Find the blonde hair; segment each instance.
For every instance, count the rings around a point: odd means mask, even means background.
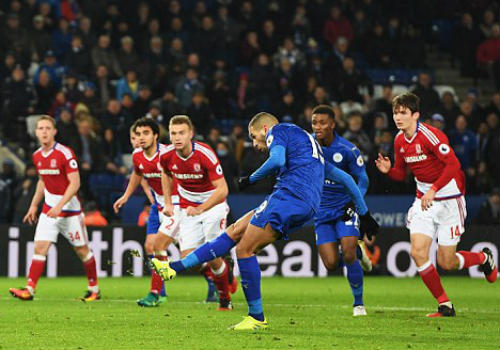
[[[172,117],[169,122],[169,127],[173,125],[180,125],[184,124],[188,125],[188,126],[190,130],[194,130],[194,126],[189,116],[185,115],[176,115]]]
[[[256,114],[255,114],[252,118],[249,123],[249,128],[252,127],[255,129],[259,129],[263,127],[264,124],[271,126],[275,125],[279,123],[278,119],[273,115],[269,113],[265,112],[261,112]]]
[[[43,120],[47,120],[48,121],[52,124],[55,129],[56,127],[56,122],[54,118],[48,115],[42,115],[37,119],[36,123],[36,126],[38,126],[38,123]]]

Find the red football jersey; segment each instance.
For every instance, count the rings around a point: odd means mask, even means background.
[[[172,177],[176,180],[178,193],[180,198],[180,204],[181,208],[185,208],[189,206],[197,206],[205,202],[215,191],[212,181],[223,178],[223,171],[219,161],[213,150],[206,144],[199,142],[193,142],[193,149],[191,154],[185,158],[179,156],[172,145],[168,146],[167,151],[160,156],[160,164],[163,169],[172,175]]]
[[[42,212],[46,213],[53,207],[57,205],[62,198],[69,184],[67,174],[74,172],[78,172],[78,164],[74,153],[69,147],[56,143],[49,152],[44,154],[41,148],[34,152],[32,159],[39,175],[43,181],[45,186],[44,195],[44,203]],[[71,216],[81,214],[81,206],[76,194],[65,204],[60,216]]]
[[[417,188],[417,197],[419,198],[432,188],[436,191],[436,200],[453,198],[465,194],[465,176],[458,161],[453,150],[449,145],[448,139],[444,133],[438,129],[424,123],[417,122],[417,130],[411,140],[407,139],[402,131],[398,133],[394,141],[394,150],[395,158],[394,167],[390,170],[388,174],[392,179],[402,181],[406,175],[406,168],[409,167],[415,177]]]
[[[150,158],[147,157],[142,148],[138,148],[133,151],[132,160],[133,158],[134,171],[145,178],[151,188],[154,197],[156,202],[160,207],[160,209],[164,207],[164,197],[161,185],[161,167],[159,163],[160,157],[168,150],[168,146],[163,144],[159,144],[156,153]],[[179,204],[179,200],[176,187],[174,182],[172,193],[172,202],[174,205]]]

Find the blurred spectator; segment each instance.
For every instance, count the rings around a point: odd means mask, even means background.
[[[438,112],[444,117],[445,129],[450,129],[454,125],[456,117],[460,114],[460,109],[455,101],[454,96],[450,91],[445,91],[441,98],[441,107]]]
[[[35,85],[35,89],[37,98],[37,103],[35,107],[35,112],[42,114],[47,114],[51,106],[57,91],[56,87],[54,85],[51,80],[50,75],[46,70],[42,70],[39,75],[38,81]]]
[[[139,118],[145,116],[152,101],[152,94],[151,90],[149,86],[142,83],[139,87],[138,93],[132,109],[132,114],[135,118]]]
[[[116,87],[116,99],[121,101],[124,94],[129,94],[132,98],[134,100],[137,98],[139,86],[139,83],[137,79],[137,75],[136,70],[132,68],[126,71],[126,75],[119,80]]]
[[[38,178],[35,166],[32,164],[26,165],[24,177],[19,183],[16,187],[13,194],[14,208],[13,215],[12,224],[21,225],[24,217],[29,209],[38,182]]]
[[[335,84],[337,86],[336,95],[341,101],[353,101],[363,103],[368,102],[373,94],[373,85],[368,77],[356,68],[354,59],[350,57],[346,57],[343,63],[343,69]]]
[[[454,37],[455,42],[454,53],[458,59],[460,64],[460,72],[463,77],[471,77],[475,76],[476,68],[476,49],[480,41],[480,32],[474,22],[473,18],[470,13],[463,13],[461,23],[455,32]]]
[[[267,55],[271,55],[276,52],[279,45],[279,40],[275,30],[275,23],[270,19],[268,19],[263,22],[262,26],[262,30],[259,36],[259,40],[261,51]]]
[[[206,136],[210,127],[213,123],[214,117],[211,109],[202,91],[197,91],[193,94],[191,103],[187,109],[187,113],[190,117],[193,122],[196,126],[196,132],[201,135]]]
[[[114,97],[114,88],[111,84],[109,80],[108,69],[105,65],[99,65],[96,69],[96,85],[97,97],[100,98],[101,104],[103,106],[107,105],[108,101]]]
[[[82,76],[88,75],[91,70],[92,65],[91,62],[90,55],[87,48],[83,46],[83,42],[80,36],[73,36],[71,43],[71,47],[66,56],[66,65],[68,69],[73,71]]]
[[[314,107],[314,105],[310,104],[306,104],[298,117],[297,125],[299,126],[310,133],[312,133],[312,111]]]
[[[487,199],[482,203],[475,221],[477,225],[500,225],[500,189],[495,187],[491,192]]]
[[[56,59],[54,52],[50,50],[45,53],[44,62],[40,64],[35,75],[34,80],[35,85],[39,78],[40,72],[44,70],[48,72],[50,76],[51,80],[58,89],[61,86],[63,77],[67,70],[65,66],[60,65]]]
[[[185,77],[178,82],[175,88],[175,94],[181,107],[188,108],[192,102],[192,98],[195,92],[203,92],[204,88],[203,84],[198,80],[198,72],[195,68],[188,67],[186,71]]]
[[[118,52],[117,58],[120,66],[121,70],[127,72],[127,71],[137,69],[140,63],[139,57],[135,51],[134,46],[134,39],[130,36],[125,36],[120,40],[121,46]]]
[[[123,153],[131,153],[130,143],[128,142],[129,136],[129,129],[133,123],[134,119],[131,115],[122,111],[121,105],[119,101],[111,98],[107,104],[107,108],[102,118],[101,117],[101,122],[104,128],[111,128],[113,131],[116,138],[120,143],[120,148]]]
[[[332,6],[330,9],[330,16],[326,21],[324,25],[324,39],[332,45],[336,42],[339,37],[345,37],[348,41],[352,41],[353,37],[352,27],[350,22],[347,18],[343,16],[342,11],[339,6]]]
[[[123,76],[123,74],[118,61],[115,53],[110,45],[111,41],[110,36],[106,34],[101,34],[98,39],[97,44],[92,48],[91,53],[91,57],[93,65],[97,68],[99,66],[104,65],[112,75],[114,78]]]
[[[303,53],[296,47],[294,42],[291,37],[285,37],[282,44],[279,48],[277,52],[274,56],[275,65],[282,65],[284,60],[288,61],[291,67],[296,70],[301,69],[305,64],[305,57]]]
[[[363,120],[360,112],[352,112],[348,118],[348,127],[346,132],[342,136],[357,146],[363,154],[369,154],[372,148],[372,144],[369,137],[362,129],[363,125]]]
[[[89,110],[91,115],[101,115],[103,111],[103,106],[100,100],[96,94],[96,87],[94,83],[89,81],[87,81],[82,84],[83,86],[83,97],[81,97],[80,102],[86,106]]]
[[[79,145],[78,139],[79,137],[78,129],[76,123],[74,122],[71,110],[67,108],[64,108],[60,111],[58,120],[56,123],[57,132],[56,137],[56,141],[71,148],[71,149],[75,150]]]
[[[417,95],[420,99],[420,115],[424,118],[429,117],[432,112],[439,110],[440,106],[440,99],[438,94],[436,90],[432,87],[431,78],[428,73],[423,72],[418,75],[418,82],[412,92]]]
[[[78,28],[76,32],[76,33],[82,40],[84,48],[85,47],[88,49],[92,48],[95,45],[96,41],[96,36],[93,30],[92,29],[92,21],[89,17],[85,16],[84,16],[82,17],[81,17],[78,24]]]
[[[208,93],[208,98],[214,114],[217,119],[223,119],[231,117],[230,108],[231,90],[229,86],[226,81],[226,76],[223,70],[216,70],[214,73],[214,81]]]
[[[205,143],[206,142],[213,150],[216,150],[217,146],[218,142],[219,143],[221,135],[221,132],[219,128],[215,127],[211,127],[207,134]]]
[[[497,76],[500,74],[499,63],[500,65],[500,25],[496,23],[491,28],[491,36],[477,47],[476,58],[478,66],[480,73],[486,77],[492,76],[495,81],[496,88],[500,88],[499,81],[500,81],[500,77]]]
[[[286,90],[281,99],[277,105],[275,109],[278,119],[282,122],[292,123],[296,123],[298,119],[298,115],[296,114],[298,110],[298,105],[295,100],[295,96],[291,90]]]
[[[485,111],[486,114],[493,113],[494,113],[498,116],[500,116],[500,92],[497,91],[492,94],[490,102],[488,106],[486,106]]]
[[[88,201],[85,206],[84,213],[84,223],[87,227],[90,226],[94,226],[98,227],[102,226],[106,226],[108,225],[108,221],[106,219],[99,210],[95,201]]]
[[[39,14],[33,17],[33,28],[29,34],[29,42],[31,54],[36,56],[37,61],[41,60],[45,54],[50,49],[52,45],[52,41],[51,37],[45,28],[44,19],[42,15]]]
[[[431,125],[438,129],[442,131],[444,131],[444,130],[446,126],[444,117],[440,114],[436,113],[431,116]]]
[[[390,40],[385,32],[385,29],[381,22],[376,22],[373,27],[371,32],[368,36],[364,48],[364,53],[368,60],[373,66],[381,68],[390,68],[393,64],[395,54],[394,51],[394,46],[392,45]]]
[[[69,27],[69,21],[65,18],[60,18],[58,24],[58,29],[52,33],[52,46],[55,54],[58,60],[64,61],[66,57],[66,53],[70,50],[72,41],[72,34]]]
[[[255,31],[247,32],[245,39],[242,43],[240,47],[238,59],[238,63],[239,65],[248,67],[252,65],[256,58],[259,54],[261,49],[258,40],[258,35]]]
[[[456,155],[459,160],[463,170],[466,172],[467,178],[467,188],[472,189],[475,183],[477,161],[476,156],[478,147],[476,138],[473,132],[467,128],[467,120],[463,115],[459,115],[455,122],[455,129],[450,131],[449,141]]]
[[[237,178],[239,174],[239,167],[237,162],[234,156],[230,151],[228,144],[224,142],[219,141],[214,149],[216,152],[223,170],[225,179],[228,185],[229,191],[231,193],[237,192]]]

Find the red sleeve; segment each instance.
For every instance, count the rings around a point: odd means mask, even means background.
[[[72,150],[71,151],[71,156],[70,158],[66,158],[66,157],[63,153],[62,157],[64,158],[63,167],[66,174],[68,174],[74,172],[78,172],[78,163],[74,154]]]
[[[139,168],[139,163],[137,157],[137,153],[135,154],[133,154],[132,158],[133,164],[133,168],[135,173],[139,175],[142,175],[142,173],[140,169]]]
[[[434,182],[431,188],[436,192],[451,181],[455,176],[457,172],[461,169],[460,163],[455,154],[453,150],[449,145],[449,141],[445,134],[438,130],[433,130],[439,141],[439,143],[434,144],[429,141],[427,145],[429,149],[439,160],[445,164],[445,166],[441,174],[438,179]]]
[[[387,174],[392,180],[399,181],[404,181],[406,177],[406,164],[399,150],[400,147],[398,142],[398,138],[397,136],[394,142],[394,167],[391,168]]]
[[[214,181],[224,177],[222,168],[218,159],[215,154],[216,153],[211,152],[213,153],[213,157],[208,157],[203,154],[201,158],[203,167],[207,170],[208,178],[209,176],[210,181]]]
[[[160,155],[159,164],[161,170],[165,170],[165,173],[170,174],[168,166],[168,164],[170,161],[170,156],[171,152],[167,152]]]

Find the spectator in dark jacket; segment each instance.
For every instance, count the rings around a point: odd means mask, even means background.
[[[88,77],[92,66],[91,62],[90,55],[86,47],[84,47],[82,39],[78,36],[74,36],[71,42],[71,49],[67,52],[66,57],[66,64],[70,70],[75,72],[80,75]]]
[[[423,72],[419,73],[418,82],[412,92],[420,98],[420,113],[423,118],[429,117],[432,113],[438,111],[440,107],[440,100],[439,95],[436,90],[432,87],[430,74]]]
[[[491,192],[486,201],[482,203],[475,221],[477,225],[500,225],[500,189],[495,187]]]

